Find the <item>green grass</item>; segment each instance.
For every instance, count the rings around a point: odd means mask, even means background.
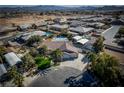
[[[51,63],[51,59],[46,57],[36,57],[35,60],[37,65],[39,69],[44,69],[50,67]]]

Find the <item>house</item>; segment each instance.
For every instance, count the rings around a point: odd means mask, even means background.
[[[55,18],[54,21],[55,23],[64,24],[68,21],[64,18]]]
[[[95,28],[101,28],[106,24],[99,22],[94,22],[92,23],[87,23],[87,26]]]
[[[47,22],[43,21],[35,23],[36,26],[40,27],[47,26]]]
[[[8,53],[4,55],[5,59],[9,66],[13,66],[21,62],[22,62],[20,58],[13,52],[9,52],[11,53]]]
[[[79,43],[83,45],[87,43],[89,40],[87,39],[81,39],[76,42]]]
[[[17,27],[5,26],[0,26],[0,35],[6,34],[10,32],[16,31],[17,29]]]
[[[70,27],[69,30],[73,32],[75,32],[81,34],[86,34],[91,33],[94,29],[95,28],[87,27],[77,26],[79,27]]]
[[[67,30],[68,29],[68,25],[64,24],[65,25],[55,24],[53,25],[49,25],[49,27],[51,30],[60,31]]]
[[[74,40],[72,41],[76,42],[81,39],[83,38],[80,36],[75,36],[71,38]]]
[[[4,65],[2,64],[0,64],[0,77],[7,73],[7,71]]]
[[[25,33],[21,35],[17,38],[20,38],[18,39],[24,41],[24,42],[28,40],[31,36],[36,36],[34,35],[42,36],[46,35],[46,33],[42,31],[35,31],[31,32]]]
[[[110,23],[113,25],[124,25],[124,21],[120,19],[116,20],[114,20]]]
[[[19,26],[21,30],[26,30],[32,26],[31,24],[22,24],[20,25]]]
[[[78,57],[78,49],[72,45],[68,42],[60,41],[52,41],[50,42],[47,41],[43,42],[42,46],[43,45],[47,46],[47,47],[50,52],[56,50],[56,49],[60,49],[63,53],[63,57],[62,55],[61,60],[70,60],[74,59]]]

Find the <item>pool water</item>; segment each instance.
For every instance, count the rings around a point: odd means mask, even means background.
[[[62,36],[58,36],[56,37],[55,37],[51,40],[54,41],[68,41],[68,39],[66,37]]]
[[[46,32],[45,35],[48,36],[52,35],[54,33],[50,32]]]

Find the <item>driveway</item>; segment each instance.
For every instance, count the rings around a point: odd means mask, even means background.
[[[33,87],[65,87],[69,86],[64,83],[66,79],[70,77],[74,77],[78,75],[82,74],[82,70],[87,66],[87,62],[82,62],[82,60],[84,57],[84,55],[80,54],[79,55],[79,56],[76,60],[68,61],[61,62],[60,66],[52,67],[48,69],[43,71],[40,73],[39,72],[39,77],[38,75],[36,79],[35,79],[28,85],[26,86]]]
[[[72,60],[61,62],[60,66],[64,66],[71,67],[77,69],[81,71],[85,68],[88,62],[85,61],[85,63],[82,59],[86,56],[83,54],[79,53],[78,58],[74,60]]]
[[[69,86],[64,83],[66,79],[73,76],[76,76],[82,73],[81,72],[80,70],[69,67],[63,67],[59,66],[61,67],[57,67],[53,68],[55,67],[51,68],[51,70],[47,72],[46,73],[46,74],[40,76],[36,79],[30,84],[29,83],[29,87],[65,87]]]

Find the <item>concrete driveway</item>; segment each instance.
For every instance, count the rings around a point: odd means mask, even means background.
[[[80,54],[79,55],[79,56],[76,60],[68,61],[61,62],[60,66],[52,67],[48,69],[41,72],[39,76],[36,77],[38,78],[36,78],[28,85],[26,86],[33,87],[66,87],[69,86],[64,83],[67,78],[79,75],[81,74],[83,69],[87,66],[87,61],[86,63],[82,62],[82,60],[84,57],[84,55]]]
[[[29,86],[30,87],[66,87],[69,86],[64,83],[66,79],[73,76],[77,76],[77,75],[81,74],[81,71],[70,67],[54,67],[56,68],[51,68],[51,70],[47,72],[48,73],[40,76],[32,82]]]

